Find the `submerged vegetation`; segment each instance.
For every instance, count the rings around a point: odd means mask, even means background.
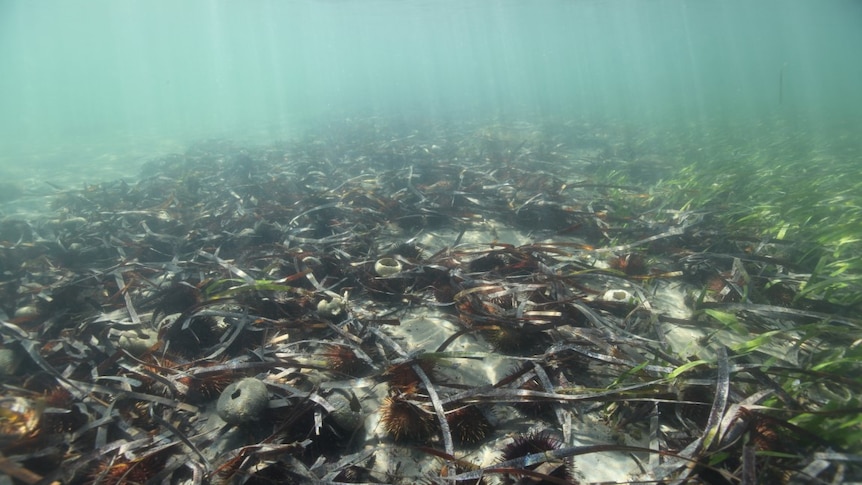
[[[1,334],[0,469],[18,483],[456,483],[684,482],[689,483],[837,483],[862,479],[862,193],[853,145],[820,153],[797,140],[760,144],[744,137],[700,141],[638,136],[616,127],[581,124],[404,126],[374,121],[335,124],[295,140],[260,148],[214,139],[145,164],[139,180],[105,182],[54,194],[54,214],[0,222]]]

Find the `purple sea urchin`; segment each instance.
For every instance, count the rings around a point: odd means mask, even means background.
[[[502,451],[502,462],[513,460],[537,453],[542,453],[559,449],[563,445],[560,441],[546,432],[528,434],[527,435],[517,436],[514,441],[505,446]],[[526,466],[524,469],[540,473],[552,478],[568,481],[572,479],[572,473],[573,467],[569,460],[550,460],[542,463]],[[529,482],[525,481],[513,472],[504,476],[504,483],[511,484],[548,484],[557,482],[546,480],[537,480],[532,475]]]

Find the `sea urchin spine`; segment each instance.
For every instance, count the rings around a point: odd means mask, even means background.
[[[418,403],[407,399],[404,395],[393,395],[385,398],[380,409],[380,421],[387,432],[397,441],[404,439],[422,441],[428,438],[434,432],[435,422],[433,415]]]
[[[504,447],[502,451],[502,458],[504,462],[521,458],[533,454],[553,451],[561,448],[562,443],[548,433],[542,432],[516,437],[513,442]],[[543,474],[551,478],[566,481],[571,481],[573,476],[573,466],[569,458],[558,461],[548,461],[538,464],[528,465],[521,468]],[[521,482],[515,479],[517,475],[513,473],[505,476],[504,483],[512,484]],[[529,483],[543,484],[548,483],[555,483],[559,480],[543,480],[541,481],[530,481]]]

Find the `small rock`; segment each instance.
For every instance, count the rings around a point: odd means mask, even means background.
[[[18,319],[19,318],[30,318],[38,316],[39,312],[36,306],[30,305],[25,305],[27,306],[20,307],[16,310],[14,314],[14,318]]]
[[[219,416],[226,422],[230,424],[240,424],[259,419],[269,403],[269,395],[266,385],[260,380],[253,378],[245,378],[231,384],[223,391],[218,400],[216,409]]]
[[[19,368],[22,358],[21,353],[9,348],[0,348],[0,377],[7,377],[15,374]]]
[[[144,328],[145,329],[131,330],[122,332],[118,339],[118,346],[133,355],[137,356],[143,354],[153,347],[158,344],[158,332],[152,329]]]
[[[343,430],[352,432],[359,429],[363,426],[365,415],[361,412],[361,408],[356,398],[351,396],[346,392],[342,390],[338,390],[326,398],[335,409],[330,415],[334,422],[338,426]]]
[[[62,221],[62,226],[66,229],[76,229],[83,226],[87,224],[87,219],[80,217],[70,217]]]

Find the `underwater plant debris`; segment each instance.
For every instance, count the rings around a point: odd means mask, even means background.
[[[626,172],[609,136],[576,126],[395,126],[373,120],[331,126],[295,140],[267,146],[245,146],[218,139],[199,142],[181,153],[150,160],[137,180],[106,181],[52,194],[53,213],[37,218],[6,219],[0,226],[0,288],[3,294],[0,339],[0,470],[18,483],[558,483],[599,482],[777,483],[785,480],[859,481],[859,365],[860,320],[857,306],[805,285],[814,269],[791,242],[727,229],[705,207],[674,206],[628,179],[610,180],[607,169]],[[232,409],[228,423],[216,403],[245,404],[239,382],[255,383],[254,409]]]

